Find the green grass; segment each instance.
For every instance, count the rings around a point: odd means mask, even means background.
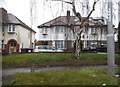
[[[107,54],[103,54],[91,53],[81,53],[81,58],[85,58],[96,59],[106,59],[107,58]]]
[[[114,77],[107,76],[106,74],[107,70],[105,69],[95,69],[91,68],[93,69],[88,69],[76,70],[72,70],[56,71],[51,71],[43,72],[27,73],[18,73],[15,75],[11,77],[5,81],[3,81],[3,84],[9,85],[13,83],[12,82],[16,81],[15,85],[16,84],[25,85],[102,85],[104,83],[107,85],[117,85],[117,82],[118,78]]]
[[[21,63],[19,62],[24,63],[32,62],[35,61],[33,62],[40,61],[55,60],[69,60],[73,58],[73,55],[69,53],[27,53],[29,54],[25,53],[27,54],[16,54],[4,56],[2,58],[3,63],[8,64]]]
[[[75,54],[69,53],[27,53],[25,54],[15,54],[4,56],[2,58],[3,63],[6,64],[22,63],[26,63],[33,62],[33,61],[35,62],[38,61],[36,62],[41,61],[45,61],[60,60],[71,60],[75,57],[73,55]],[[81,56],[82,59],[98,59],[96,60],[100,59],[98,60],[105,59],[106,59],[107,55],[105,54],[90,53],[82,53]]]

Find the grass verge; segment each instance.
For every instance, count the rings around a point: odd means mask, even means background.
[[[8,79],[5,81],[3,81],[3,85],[8,85],[13,84],[11,83],[15,81],[15,85],[104,85],[102,84],[109,85],[118,85],[118,78],[116,77],[111,77],[106,75],[107,70],[105,69],[84,69],[80,70],[72,70],[56,71],[41,72],[29,73],[17,73],[16,75],[12,76]]]
[[[70,60],[74,59],[74,54],[70,53],[27,53],[25,54],[15,54],[4,56],[2,58],[3,64],[8,64],[23,63],[29,63],[34,61],[34,62],[38,61],[36,62],[41,61],[48,61],[59,60],[57,61],[62,60]],[[90,53],[82,53],[81,55],[81,59],[95,59],[99,60],[106,59],[107,55],[105,54]]]

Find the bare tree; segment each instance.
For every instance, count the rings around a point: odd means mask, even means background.
[[[33,27],[35,20],[36,22],[36,18],[37,14],[36,16],[37,11],[36,13],[37,4],[37,0],[30,0],[30,17],[31,25],[31,29]]]
[[[81,46],[80,44],[81,42],[81,35],[84,29],[84,27],[88,25],[88,22],[89,18],[95,9],[95,7],[96,3],[100,0],[94,0],[94,2],[92,8],[92,9],[87,16],[88,17],[84,17],[84,19],[81,15],[81,13],[76,11],[75,4],[74,0],[70,1],[72,2],[68,2],[64,1],[64,2],[72,5],[72,10],[74,14],[78,19],[80,23],[80,25],[77,32],[75,32],[76,34],[76,42],[75,40],[76,44],[75,42],[76,46],[75,51],[75,57],[78,59],[80,59],[81,48],[80,50]]]

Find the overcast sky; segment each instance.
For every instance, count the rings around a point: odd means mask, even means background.
[[[38,30],[37,26],[54,18],[62,15],[66,15],[66,10],[71,10],[72,7],[69,5],[64,3],[65,4],[61,4],[62,2],[59,1],[59,2],[47,0],[35,0],[37,1],[36,6],[37,6],[35,14],[37,18],[36,19],[34,23],[34,27],[33,25],[34,30],[38,32]],[[25,23],[29,26],[31,26],[30,17],[30,0],[0,0],[0,4],[2,8],[2,6],[9,12],[7,13],[11,13],[16,16]],[[98,16],[98,17],[102,16],[100,14],[99,4],[97,4],[96,7],[97,11],[96,9],[93,13],[93,16]],[[38,40],[38,34],[37,32],[36,37]],[[78,4],[78,9],[81,8],[81,6],[80,8]],[[93,4],[91,1],[90,4]],[[77,5],[79,2],[76,3],[76,4]],[[116,15],[115,18],[116,19],[117,19]],[[73,14],[74,13],[70,14],[73,15]]]

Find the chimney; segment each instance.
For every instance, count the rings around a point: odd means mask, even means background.
[[[69,26],[70,22],[70,11],[68,9],[67,14],[67,23]]]

